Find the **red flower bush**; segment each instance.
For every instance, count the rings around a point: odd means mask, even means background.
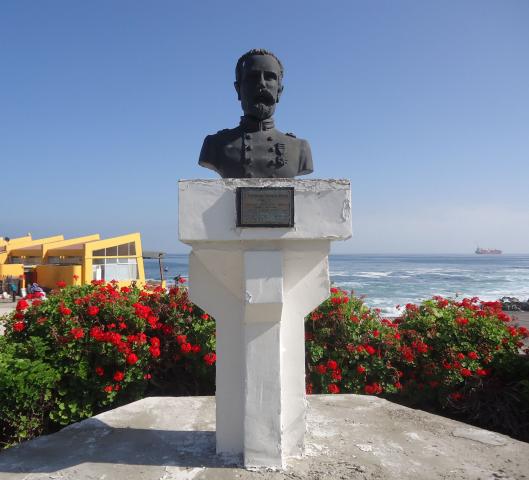
[[[140,289],[134,286],[118,288],[116,284],[96,281],[89,285],[64,287],[51,294],[45,302],[36,297],[21,299],[6,323],[5,342],[20,346],[17,351],[36,356],[49,372],[44,392],[36,392],[41,414],[40,426],[32,430],[32,435],[42,431],[44,423],[55,428],[151,394],[162,395],[202,395],[214,393],[215,363],[215,322],[209,315],[190,303],[183,279],[169,293],[159,287]],[[384,319],[376,309],[370,309],[360,300],[333,286],[331,297],[305,318],[306,393],[348,393],[385,395],[464,410],[473,402],[477,394],[495,385],[504,390],[518,367],[520,342],[529,335],[528,329],[514,327],[498,302],[481,302],[477,299],[450,300],[438,297],[418,305],[408,304],[399,319]],[[17,405],[3,395],[0,382],[0,433],[4,418],[11,418],[8,430],[16,430]],[[39,340],[38,354],[29,345]],[[11,415],[2,414],[8,407]]]
[[[364,393],[366,385],[375,382],[382,387],[372,390],[373,395],[383,391],[396,392],[395,383],[399,380],[398,371],[394,364],[400,357],[398,350],[399,342],[395,337],[395,326],[391,320],[382,321],[377,312],[366,307],[360,299],[348,295],[340,289],[333,288],[331,297],[307,317],[305,322],[306,336],[307,384],[311,385],[310,391],[314,393]]]
[[[46,346],[46,354],[41,356],[44,362],[58,372],[55,389],[50,393],[44,415],[48,417],[46,423],[64,425],[87,417],[109,408],[141,398],[152,390],[156,394],[210,394],[214,392],[215,356],[215,322],[206,313],[189,303],[185,287],[173,288],[169,293],[159,288],[124,287],[120,289],[115,285],[97,281],[90,285],[63,287],[51,294],[45,302],[35,298],[20,300],[7,325],[6,341],[22,344],[30,342],[32,338],[40,338]],[[178,352],[185,356],[175,357]],[[0,438],[2,428],[0,419]]]

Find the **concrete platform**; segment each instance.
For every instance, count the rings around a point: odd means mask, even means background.
[[[136,402],[70,426],[55,434],[36,439],[0,453],[0,480],[119,480],[262,479],[266,480],[287,479],[329,480],[348,479],[380,479],[521,480],[529,477],[529,444],[445,418],[407,408],[376,397],[353,395],[321,395],[309,397],[307,446],[305,457],[290,460],[286,471],[247,471],[236,466],[239,459],[220,457],[215,454],[215,417],[213,397],[153,397]]]

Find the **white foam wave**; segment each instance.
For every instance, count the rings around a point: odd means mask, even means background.
[[[371,272],[367,271],[369,272],[359,272],[351,274],[350,276],[366,278],[380,278],[387,277],[393,273],[392,271],[386,272],[376,272],[378,271]]]

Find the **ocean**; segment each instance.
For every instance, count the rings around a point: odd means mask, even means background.
[[[529,297],[529,255],[517,255],[511,254],[491,255],[374,255],[352,254],[354,255],[333,255],[329,256],[331,283],[364,298],[367,306],[380,308],[383,315],[393,316],[399,313],[397,306],[409,303],[416,303],[436,295],[458,298],[477,296],[484,300],[496,300],[504,296],[513,296],[526,301]],[[177,275],[188,277],[188,255],[166,255],[162,265],[168,269],[163,276],[171,283]],[[158,260],[145,260],[146,278],[160,280]]]

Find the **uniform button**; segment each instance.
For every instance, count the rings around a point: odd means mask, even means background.
[[[268,136],[267,139],[269,141],[273,141],[273,138],[270,136]]]
[[[245,133],[245,139],[251,139],[251,135],[247,133],[246,135]]]

